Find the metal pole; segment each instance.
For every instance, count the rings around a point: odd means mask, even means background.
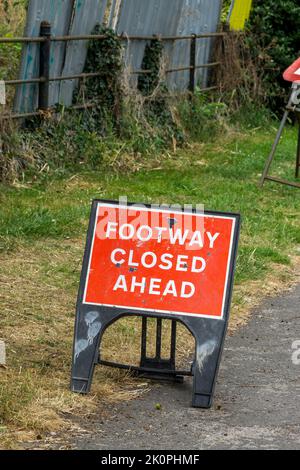
[[[270,153],[265,165],[265,167],[261,178],[260,185],[262,187],[267,176],[276,150],[278,145],[288,117],[292,103],[293,97],[292,99],[293,91],[294,90],[292,90],[287,107],[282,119],[274,142]]]
[[[170,361],[175,370],[175,368],[176,362],[175,364],[176,356],[176,329],[177,325],[176,324],[176,320],[172,320],[171,327],[171,342],[170,357]]]
[[[84,40],[84,41],[92,39],[95,40],[99,40],[107,38],[108,36],[104,34],[98,35],[84,35],[62,36],[53,36],[50,40],[56,42],[73,41]],[[38,37],[26,37],[4,38],[0,38],[0,43],[37,43],[44,42],[45,38],[37,36]],[[122,41],[135,40],[152,40],[154,36],[133,36],[117,35],[117,38]],[[193,36],[189,35],[184,35],[182,36],[162,36],[159,38],[163,41],[188,40]],[[228,33],[224,32],[222,33],[207,33],[195,35],[197,38],[201,39],[226,36]],[[238,32],[231,32],[230,34],[238,35]]]
[[[50,67],[50,59],[51,37],[51,26],[49,22],[43,21],[40,27],[40,36],[46,39],[40,45],[40,62],[39,75],[42,80],[39,85],[39,96],[38,105],[40,110],[47,110],[49,107],[49,89]]]
[[[156,330],[156,359],[159,360],[161,359],[161,345],[162,327],[162,319],[160,318],[157,319]]]
[[[190,48],[190,72],[189,91],[193,94],[195,91],[195,85],[196,79],[195,81],[196,63],[196,35],[194,34],[191,39]]]
[[[143,316],[142,318],[142,322],[141,341],[141,365],[143,365],[146,359],[146,357],[147,351],[146,353],[147,345],[147,317]]]

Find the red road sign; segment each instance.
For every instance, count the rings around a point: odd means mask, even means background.
[[[289,67],[286,70],[283,75],[283,77],[286,81],[293,82],[299,82],[300,84],[300,58],[299,58]]]
[[[233,216],[209,213],[178,212],[167,209],[131,206],[102,202],[98,202],[95,223],[83,299],[84,304],[124,308],[138,311],[179,314],[222,319],[226,308],[225,303],[230,274],[230,266],[236,220]]]

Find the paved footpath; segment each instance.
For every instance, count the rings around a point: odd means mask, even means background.
[[[156,450],[165,449],[175,450],[192,449],[300,449],[300,366],[292,363],[292,342],[300,339],[300,286],[292,290],[275,299],[268,299],[253,314],[249,323],[243,327],[233,336],[227,337],[217,384],[214,404],[211,410],[194,409],[190,407],[191,391],[191,382],[187,381],[182,385],[159,385],[140,398],[118,406],[112,410],[113,417],[103,422],[93,422],[93,433],[77,437],[73,447],[80,449],[152,449]],[[161,403],[161,410],[155,410],[155,403]]]

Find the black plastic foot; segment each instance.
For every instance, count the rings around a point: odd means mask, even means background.
[[[212,397],[211,395],[197,394],[197,393],[193,395],[192,403],[192,407],[199,408],[211,408],[212,404]]]
[[[83,394],[87,394],[89,391],[89,384],[87,379],[80,379],[72,378],[71,383],[71,391],[77,393]]]

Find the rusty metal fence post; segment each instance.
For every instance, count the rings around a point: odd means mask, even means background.
[[[193,95],[195,91],[196,81],[196,59],[197,37],[194,33],[191,38],[190,49],[190,75],[189,86],[189,90]]]
[[[40,36],[46,39],[40,44],[40,55],[39,76],[42,80],[39,84],[39,89],[38,106],[40,110],[45,110],[49,108],[49,96],[50,62],[51,36],[51,26],[49,22],[43,21],[40,28]]]

